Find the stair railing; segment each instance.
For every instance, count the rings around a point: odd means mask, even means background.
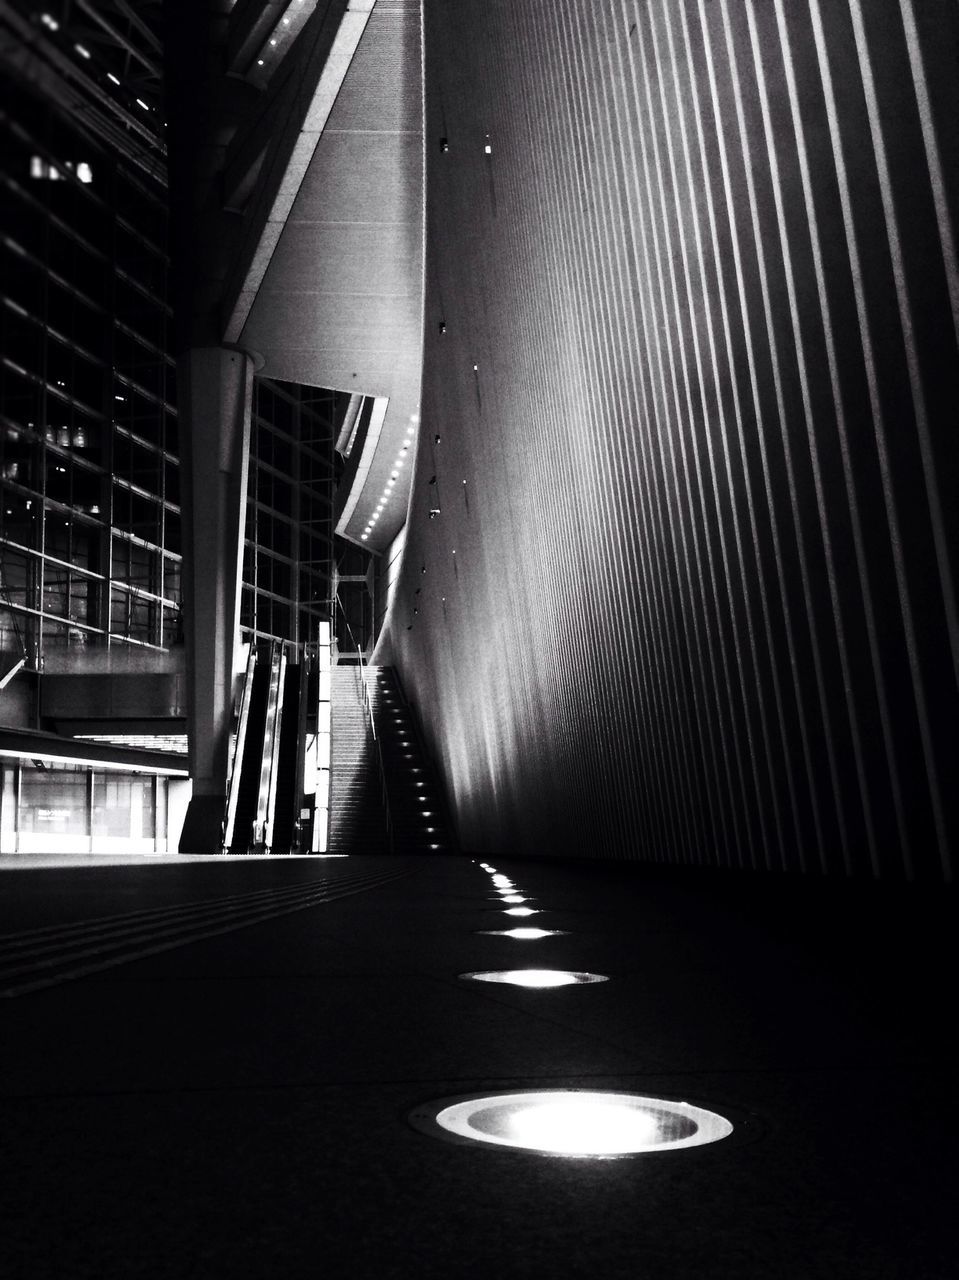
[[[387,844],[390,852],[395,852],[394,831],[386,777],[386,771],[381,742],[376,730],[373,702],[370,691],[369,666],[366,656],[355,637],[338,595],[334,598],[339,606],[350,641],[357,654],[357,696],[369,719],[375,757],[379,771],[380,789],[386,823]]]

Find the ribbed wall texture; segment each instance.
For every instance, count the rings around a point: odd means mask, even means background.
[[[959,202],[959,9],[945,0],[426,0],[427,191],[426,362],[421,437],[407,551],[388,639],[447,780],[464,847],[933,879],[947,874],[957,832],[957,607],[959,312],[955,219]]]

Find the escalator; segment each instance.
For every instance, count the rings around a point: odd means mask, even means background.
[[[297,831],[296,824],[302,801],[300,779],[302,772],[300,745],[303,739],[301,722],[304,705],[301,687],[302,666],[298,664],[287,664],[284,678],[278,731],[279,737],[276,770],[273,782],[275,791],[271,840],[271,853],[283,854],[292,852]]]
[[[261,643],[251,652],[236,715],[234,763],[228,793],[224,825],[224,851],[233,854],[261,853],[288,854],[300,845],[299,817],[303,804],[303,751],[308,722],[308,697],[316,691],[316,679],[308,678],[308,663],[287,661],[287,647],[278,642]]]
[[[260,794],[263,746],[270,687],[272,647],[262,646],[253,652],[241,697],[249,703],[245,708],[242,701],[239,717],[238,761],[234,765],[234,771],[239,764],[239,776],[231,782],[231,793],[228,800],[225,847],[230,854],[247,854],[254,842],[253,826],[257,815]]]

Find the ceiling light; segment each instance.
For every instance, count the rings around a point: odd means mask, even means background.
[[[85,59],[89,60],[91,56],[90,52],[81,44],[75,44],[74,47],[76,52]]]

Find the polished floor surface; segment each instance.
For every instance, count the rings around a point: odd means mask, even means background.
[[[956,910],[951,895],[542,861],[492,860],[540,913],[525,920],[506,917],[486,871],[468,859],[368,857],[321,860],[29,860],[0,867],[0,1135],[0,1273],[8,1279],[99,1277],[679,1277],[787,1280],[946,1280],[959,1274],[953,1215],[956,1202],[955,1010]],[[696,1103],[730,1117],[737,1129],[716,1145],[607,1161],[449,1144],[412,1127],[410,1112],[438,1098],[543,1085],[630,1090]],[[540,990],[462,981],[466,971],[534,966],[608,973],[607,983]],[[526,924],[563,931],[531,942],[484,932]]]

